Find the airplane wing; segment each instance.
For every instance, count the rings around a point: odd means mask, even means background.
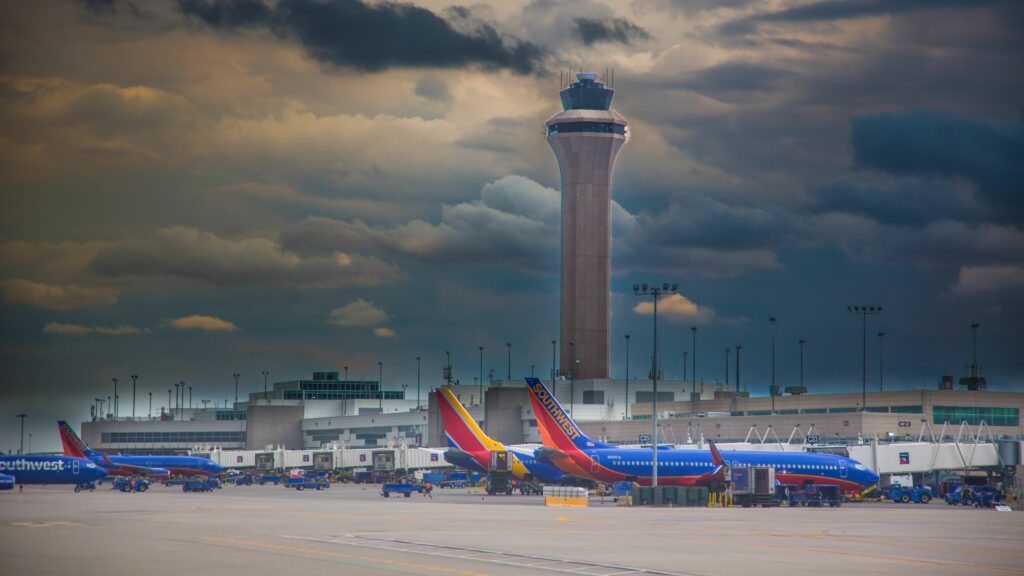
[[[134,473],[149,476],[170,476],[170,471],[162,468],[155,468],[122,463],[116,463],[110,460],[106,454],[102,455],[103,462],[98,464],[107,471],[116,470],[123,470]]]

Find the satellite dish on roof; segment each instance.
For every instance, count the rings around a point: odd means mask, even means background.
[[[598,78],[598,74],[595,72],[581,72],[576,74],[577,79],[581,81],[594,81]]]

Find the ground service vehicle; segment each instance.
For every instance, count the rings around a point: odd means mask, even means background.
[[[290,477],[286,479],[285,486],[289,488],[293,488],[299,491],[307,489],[316,490],[323,490],[329,488],[330,486],[328,481],[322,478],[294,477]]]
[[[148,490],[149,486],[149,482],[141,478],[115,477],[112,488],[123,492],[144,492]],[[75,489],[79,488],[77,485]]]
[[[184,480],[182,484],[182,492],[211,492],[215,489],[221,487],[218,480],[206,478],[192,478]]]
[[[933,496],[931,489],[924,486],[907,487],[897,486],[893,486],[890,490],[889,497],[893,502],[906,503],[914,502],[915,503],[927,504],[932,500]]]
[[[391,493],[402,494],[407,498],[414,492],[424,493],[425,487],[419,484],[405,483],[386,483],[382,485],[381,495],[389,498]]]

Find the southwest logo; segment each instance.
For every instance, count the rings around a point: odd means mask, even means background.
[[[30,461],[21,459],[12,461],[0,461],[0,471],[64,471],[64,462],[59,460],[55,461]]]
[[[548,413],[567,436],[572,440],[579,438],[580,434],[564,412],[559,409],[556,401],[546,391],[541,383],[537,382],[533,387],[534,392],[538,400]]]

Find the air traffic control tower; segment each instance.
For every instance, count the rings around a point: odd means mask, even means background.
[[[557,158],[561,174],[562,207],[560,325],[560,370],[565,376],[577,379],[608,379],[610,370],[610,270],[611,232],[611,179],[614,160],[627,138],[627,119],[610,108],[614,91],[598,81],[596,73],[581,72],[571,84],[560,92],[563,110],[547,121],[547,139]]]

